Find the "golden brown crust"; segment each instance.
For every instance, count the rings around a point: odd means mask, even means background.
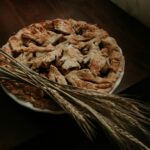
[[[92,89],[96,90],[100,92],[110,92],[113,88],[119,77],[124,68],[124,58],[118,45],[114,38],[110,37],[108,33],[104,30],[94,25],[89,24],[83,21],[78,21],[71,19],[66,20],[62,19],[57,19],[53,20],[48,20],[40,23],[36,23],[22,29],[14,35],[10,37],[7,43],[2,47],[15,58],[27,66],[41,74],[58,83],[67,85],[67,84],[75,86],[86,89]]]

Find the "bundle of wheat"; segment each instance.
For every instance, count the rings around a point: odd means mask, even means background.
[[[7,81],[20,82],[34,86],[42,90],[50,96],[54,101],[58,103],[60,107],[73,117],[89,138],[92,139],[95,134],[95,127],[93,121],[98,123],[101,127],[109,133],[111,137],[112,137],[130,149],[129,143],[136,145],[138,150],[138,148],[148,150],[150,149],[142,142],[132,133],[132,129],[134,128],[148,134],[148,131],[144,128],[143,124],[150,124],[150,119],[144,115],[144,111],[149,113],[149,108],[147,108],[140,103],[135,100],[128,98],[115,95],[111,94],[102,94],[93,90],[87,90],[67,85],[62,85],[52,81],[46,78],[41,76],[27,67],[23,65],[17,61],[11,56],[2,50],[0,50],[0,54],[6,59],[1,59],[0,74],[1,83],[7,80]]]

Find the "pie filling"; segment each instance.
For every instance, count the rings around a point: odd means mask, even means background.
[[[110,37],[108,33],[104,30],[95,25],[88,24],[87,22],[81,21],[76,21],[72,19],[65,20],[61,19],[57,19],[53,20],[48,20],[43,22],[32,24],[20,30],[14,35],[10,37],[8,41],[3,47],[3,49],[13,56],[16,60],[27,66],[41,75],[47,77],[48,79],[63,85],[70,85],[86,89],[96,90],[100,92],[105,92],[109,93],[113,88],[124,68],[124,58],[120,49],[120,48],[114,38]],[[33,95],[37,95],[37,91],[36,93],[31,95],[34,99]],[[44,97],[44,96],[40,94],[39,97]],[[25,92],[26,95],[30,95],[28,94]]]

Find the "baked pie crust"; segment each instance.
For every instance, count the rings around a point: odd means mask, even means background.
[[[120,48],[117,43],[115,39],[110,36],[106,31],[96,25],[91,25],[86,22],[82,21],[78,21],[71,19],[66,20],[62,19],[57,19],[53,20],[47,20],[43,22],[37,23],[32,24],[18,31],[15,35],[11,36],[6,44],[1,48],[6,51],[11,55],[17,60],[27,66],[41,75],[46,77],[51,80],[60,84],[70,85],[86,89],[90,89],[98,91],[104,93],[111,93],[124,70],[124,57]],[[40,90],[20,83],[6,83],[5,86],[9,91],[25,100],[30,102],[36,107],[52,109],[52,102],[47,100],[48,97]]]

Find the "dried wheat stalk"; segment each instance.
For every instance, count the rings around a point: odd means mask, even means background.
[[[40,76],[35,72],[23,65],[18,62],[12,57],[6,53],[2,50],[0,50],[0,54],[7,58],[1,62],[6,65],[0,67],[0,77],[1,81],[4,80],[10,80],[19,82],[20,81],[37,87],[41,89],[49,95],[56,102],[69,114],[73,116],[73,117],[89,138],[92,139],[95,133],[95,127],[92,121],[96,121],[104,130],[106,130],[109,135],[128,148],[130,148],[128,141],[133,145],[137,145],[137,149],[149,150],[149,147],[143,143],[132,133],[132,129],[140,130],[149,136],[149,132],[143,128],[143,123],[150,124],[150,119],[143,115],[145,110],[149,115],[149,108],[147,108],[140,103],[132,99],[110,94],[102,94],[96,91],[80,89],[75,87],[70,86],[60,85],[51,81],[46,78]]]

